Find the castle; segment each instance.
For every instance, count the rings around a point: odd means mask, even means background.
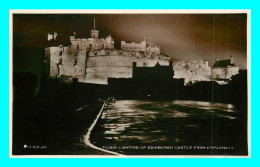
[[[137,62],[137,66],[144,67],[153,67],[157,62],[163,65],[169,65],[170,58],[160,53],[160,47],[157,46],[144,40],[140,43],[134,43],[136,42],[129,43],[121,41],[121,49],[115,49],[114,44],[114,40],[110,35],[105,38],[99,38],[99,31],[95,27],[95,19],[94,21],[94,26],[90,33],[92,37],[88,38],[76,38],[75,33],[70,38],[70,46],[53,46],[45,48],[45,52],[46,56],[45,61],[48,65],[49,73],[51,77],[58,77],[63,75],[72,77],[77,78],[79,82],[90,83],[103,84],[107,84],[107,79],[112,77],[113,78],[132,78],[132,66],[133,62]],[[48,40],[55,40],[57,35],[56,33],[52,34],[48,34]]]
[[[65,76],[73,78],[78,78],[78,82],[101,84],[108,84],[108,78],[132,78],[133,72],[133,62],[136,62],[136,67],[153,67],[158,63],[163,66],[168,66],[170,61],[169,57],[160,53],[160,47],[152,43],[146,41],[145,39],[139,43],[132,42],[128,43],[124,41],[120,42],[120,49],[115,49],[115,42],[110,35],[105,38],[99,38],[99,32],[95,26],[95,18],[94,21],[94,27],[90,32],[91,38],[77,38],[75,33],[70,36],[70,46],[65,46],[61,45],[57,46],[52,46],[45,48],[45,61],[47,68],[47,72],[50,77],[56,77]],[[229,60],[216,61],[212,69],[208,64],[208,60],[190,61],[173,61],[174,78],[184,78],[186,84],[190,82],[205,81],[216,80],[217,82],[230,80],[231,76],[238,74],[239,67],[234,66],[234,61],[232,56]],[[47,34],[48,41],[55,41],[58,35],[57,32],[53,34]]]

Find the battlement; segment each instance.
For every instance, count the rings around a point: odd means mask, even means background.
[[[121,41],[121,49],[126,50],[136,51],[149,52],[156,54],[160,54],[160,47],[155,45],[151,43],[149,43],[145,41],[143,41],[139,43],[132,42],[130,43],[126,43],[125,41]]]
[[[193,60],[189,61],[175,61],[173,62],[173,66],[177,68],[179,67],[194,68],[208,69],[209,68],[208,63],[208,61],[206,60]]]
[[[89,57],[102,56],[122,56],[129,57],[144,58],[148,58],[148,59],[164,61],[169,62],[170,60],[170,58],[166,56],[161,54],[147,53],[146,53],[142,51],[124,50],[123,49],[119,50],[115,49],[101,49],[99,50],[90,51],[89,53]]]

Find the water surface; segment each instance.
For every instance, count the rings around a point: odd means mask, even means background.
[[[91,136],[92,143],[102,148],[108,149],[120,153],[130,155],[185,155],[204,154],[208,155],[213,154],[226,154],[230,155],[237,154],[244,154],[246,135],[242,133],[241,128],[244,128],[246,125],[241,124],[238,112],[232,104],[215,103],[198,101],[183,101],[179,100],[171,101],[156,101],[134,100],[119,100],[119,101],[108,103],[104,110],[102,115]],[[159,147],[154,148],[155,145]]]

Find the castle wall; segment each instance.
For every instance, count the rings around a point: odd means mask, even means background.
[[[225,68],[221,67],[216,67],[212,68],[212,78],[215,79],[229,79],[234,75],[238,74],[239,72],[239,67],[229,66]]]
[[[136,62],[137,67],[151,67],[155,66],[158,61],[160,65],[169,66],[169,58],[159,54],[149,55],[139,51],[118,50],[112,49],[105,49],[90,51],[90,52],[86,49],[81,49],[82,45],[79,48],[75,47],[65,47],[61,46],[59,47],[50,47],[45,49],[46,55],[45,61],[48,62],[49,71],[47,71],[51,77],[57,77],[62,75],[74,77],[78,78],[80,83],[81,82],[103,84],[107,84],[107,78],[132,78],[133,67],[132,66],[133,62]],[[239,67],[229,66],[226,68],[216,67],[211,70],[211,67],[208,66],[208,61],[173,61],[174,78],[184,78],[186,85],[188,82],[207,81],[214,79],[230,79],[234,75],[238,74]]]
[[[174,74],[174,78],[184,78],[186,85],[188,82],[207,81],[211,80],[211,67],[208,66],[208,61],[204,61],[202,60],[200,61],[174,61],[173,64]]]
[[[240,74],[239,73],[239,67],[228,67],[227,70],[227,77],[230,78],[234,75]]]
[[[50,47],[45,49],[46,55],[45,61],[48,62],[49,71],[47,71],[51,77],[57,77],[62,75],[74,77],[78,78],[80,83],[81,82],[103,84],[107,84],[107,78],[132,78],[133,67],[132,66],[133,62],[136,62],[137,67],[151,67],[155,66],[158,61],[160,65],[169,66],[169,58],[163,55],[159,54],[146,53],[139,51],[127,50],[105,49],[95,50],[90,52],[86,49],[82,43],[79,47],[62,47],[64,46],[56,47]],[[207,81],[214,79],[230,79],[234,75],[238,74],[239,67],[229,66],[226,68],[216,67],[211,70],[211,67],[208,66],[208,61],[173,61],[174,78],[184,78],[186,85],[188,82]]]
[[[125,51],[119,50],[106,50],[102,49],[88,52],[87,50],[70,47],[59,47],[52,47],[46,48],[46,55],[49,55],[50,61],[50,77],[57,77],[63,75],[79,78],[79,82],[94,83],[103,84],[107,84],[107,78],[111,77],[116,78],[132,78],[132,63],[136,62],[138,67],[153,67],[158,61],[162,65],[169,65],[169,58],[162,55],[157,55],[157,57],[152,58],[148,58],[140,52]]]
[[[47,50],[47,51],[50,56],[50,76],[52,77],[61,76],[59,75],[76,76],[81,76],[85,74],[85,67],[86,51],[81,50],[77,51],[73,50],[72,48],[66,47],[49,47]]]
[[[107,84],[107,78],[111,77],[112,78],[132,78],[133,67],[132,66],[133,62],[137,62],[137,67],[151,67],[155,66],[158,61],[160,65],[169,65],[169,61],[167,60],[161,60],[149,59],[145,57],[129,56],[123,55],[129,53],[125,53],[119,54],[116,52],[111,52],[111,54],[109,55],[93,55],[90,53],[91,56],[88,58],[87,65],[87,73],[85,79],[86,80],[81,82]]]
[[[212,78],[215,79],[225,79],[226,77],[226,69],[224,68],[218,67],[220,68],[213,68],[212,71]]]

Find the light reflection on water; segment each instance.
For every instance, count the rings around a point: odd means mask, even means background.
[[[194,107],[207,110],[218,109],[228,112],[234,112],[235,110],[234,111],[234,106],[232,104],[216,103],[207,102],[199,101],[190,101],[186,100],[188,101],[175,100],[172,104],[177,105],[189,107]]]
[[[237,112],[235,108],[232,104],[214,103],[198,101],[181,101],[183,100],[168,101],[121,100],[110,103],[108,103],[104,110],[100,120],[96,128],[100,130],[95,132],[94,136],[95,143],[106,143],[110,145],[125,145],[152,144],[169,145],[185,143],[185,144],[189,143],[198,144],[204,140],[208,140],[208,132],[207,128],[211,125],[211,121],[214,116],[215,119],[231,121],[237,119]],[[224,127],[229,126],[230,122],[226,122],[227,125],[223,124],[219,124]]]

